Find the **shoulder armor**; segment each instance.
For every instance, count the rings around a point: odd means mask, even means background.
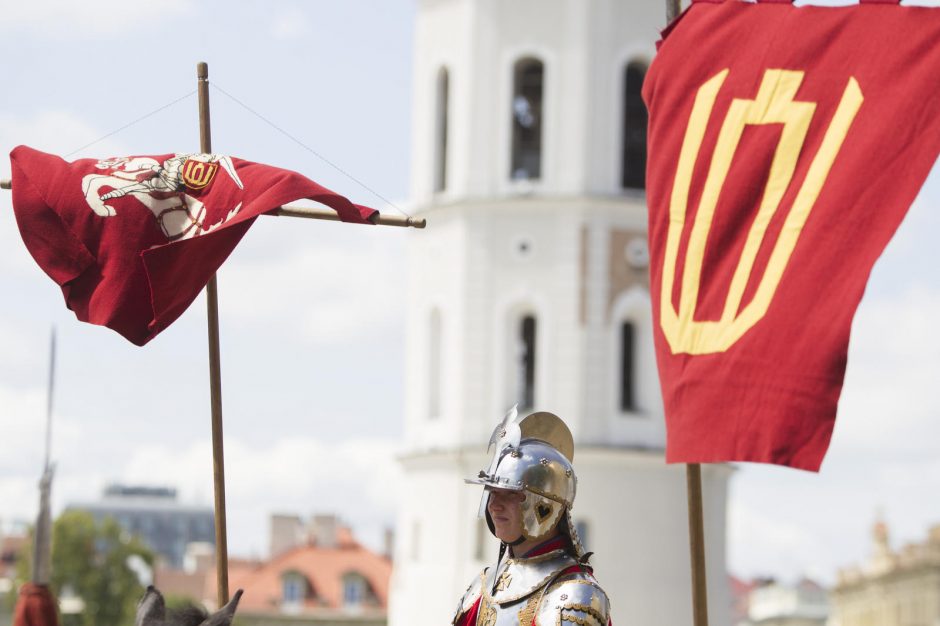
[[[472,608],[477,599],[481,596],[483,581],[489,568],[485,569],[472,580],[466,591],[458,603],[456,611],[451,622],[452,624],[456,624],[459,619],[468,611]]]
[[[551,585],[547,590],[540,604],[536,619],[537,626],[571,626],[575,624],[582,626],[608,626],[610,615],[609,598],[590,573],[579,572],[564,577]]]

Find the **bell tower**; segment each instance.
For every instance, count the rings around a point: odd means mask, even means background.
[[[573,512],[600,582],[611,598],[614,622],[672,626],[692,621],[684,467],[664,465],[665,429],[652,341],[645,203],[646,112],[639,92],[666,14],[662,0],[418,0],[415,30],[411,201],[415,211],[428,219],[428,229],[411,237],[406,344],[405,467],[406,486],[398,517],[389,620],[390,626],[445,624],[471,578],[496,558],[498,544],[477,514],[481,491],[462,482],[486,466],[485,446],[494,425],[515,402],[523,415],[540,409],[560,415],[573,431],[578,491]],[[725,514],[728,467],[707,465],[703,469],[710,616],[716,624],[730,621],[725,565]]]

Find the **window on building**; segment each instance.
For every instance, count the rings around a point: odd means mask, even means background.
[[[490,532],[486,520],[483,518],[477,518],[476,523],[476,536],[474,544],[474,558],[479,561],[482,561],[486,559],[485,548],[488,543],[488,539],[490,536]]]
[[[281,579],[281,590],[282,594],[281,603],[283,609],[288,611],[300,609],[309,595],[308,593],[309,587],[307,580],[303,575],[297,572],[286,572]]]
[[[535,376],[536,354],[536,333],[537,327],[536,318],[531,315],[525,315],[519,322],[516,338],[516,401],[519,405],[520,410],[533,408],[535,404]]]
[[[622,177],[621,184],[623,188],[645,189],[645,182],[647,133],[647,111],[641,95],[641,90],[647,68],[645,62],[633,61],[628,64],[624,71],[622,160]]]
[[[449,114],[448,110],[449,102],[449,75],[447,69],[443,67],[438,71],[436,90],[436,118],[435,141],[434,176],[434,191],[439,192],[446,189],[448,128]]]
[[[367,581],[359,573],[349,573],[343,576],[343,599],[344,607],[349,608],[354,608],[362,606],[366,600],[368,585]]]
[[[580,520],[575,522],[576,531],[580,539],[582,546],[585,551],[590,551],[589,544],[589,534],[590,530],[589,523],[585,520]]]
[[[533,58],[526,58],[518,61],[514,67],[513,93],[511,107],[512,120],[511,177],[516,180],[537,179],[541,177],[543,99],[543,89],[544,67],[542,62]]]
[[[411,547],[411,559],[417,562],[420,558],[420,537],[421,531],[420,526],[420,522],[414,521],[412,526]]]
[[[619,395],[620,411],[636,411],[636,326],[632,321],[623,321],[620,328],[620,366]]]
[[[441,391],[442,379],[441,375],[442,359],[442,325],[440,311],[436,308],[431,311],[429,325],[428,384],[428,416],[432,419],[439,417],[441,413]]]

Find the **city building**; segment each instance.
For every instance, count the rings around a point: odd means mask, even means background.
[[[833,615],[829,626],[937,626],[940,622],[940,524],[930,527],[925,542],[909,544],[897,551],[891,549],[888,525],[879,519],[872,530],[873,550],[868,562],[863,565],[840,570],[831,597]]]
[[[186,504],[178,501],[176,489],[165,487],[129,486],[116,484],[107,487],[97,502],[69,504],[67,510],[88,511],[98,522],[110,516],[127,531],[138,536],[172,568],[182,568],[187,545],[191,543],[207,543],[215,545],[214,514],[211,507]]]
[[[664,463],[665,428],[652,341],[644,185],[647,114],[639,91],[666,15],[661,0],[512,0],[418,0],[415,26],[411,204],[413,212],[428,219],[428,229],[410,234],[410,290],[406,315],[405,488],[398,514],[389,622],[393,626],[431,626],[450,620],[459,597],[483,566],[496,560],[498,545],[477,513],[482,490],[462,484],[487,464],[486,443],[496,422],[517,402],[522,414],[544,409],[564,418],[574,434],[578,493],[573,512],[600,581],[611,597],[614,623],[670,626],[692,623],[685,469]],[[711,623],[729,624],[731,606],[725,566],[726,500],[730,468],[722,465],[702,466]]]
[[[238,622],[244,626],[290,624],[294,626],[343,624],[347,626],[385,626],[391,563],[387,557],[369,550],[356,541],[351,530],[332,515],[317,515],[306,524],[298,515],[273,515],[271,519],[271,557],[265,560],[229,559],[229,588],[245,590],[238,608]],[[189,553],[184,570],[157,567],[154,584],[165,594],[189,598],[213,608],[216,603],[216,577],[214,553],[201,549]]]
[[[735,621],[735,626],[825,626],[829,614],[828,591],[815,581],[805,578],[794,584],[788,584],[772,579],[757,580],[747,586],[746,618]]]

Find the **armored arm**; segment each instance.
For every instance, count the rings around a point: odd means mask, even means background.
[[[592,577],[580,577],[575,579],[561,580],[550,586],[541,601],[535,620],[537,626],[571,626],[575,624],[582,626],[608,626],[610,618],[610,605],[606,594]]]

